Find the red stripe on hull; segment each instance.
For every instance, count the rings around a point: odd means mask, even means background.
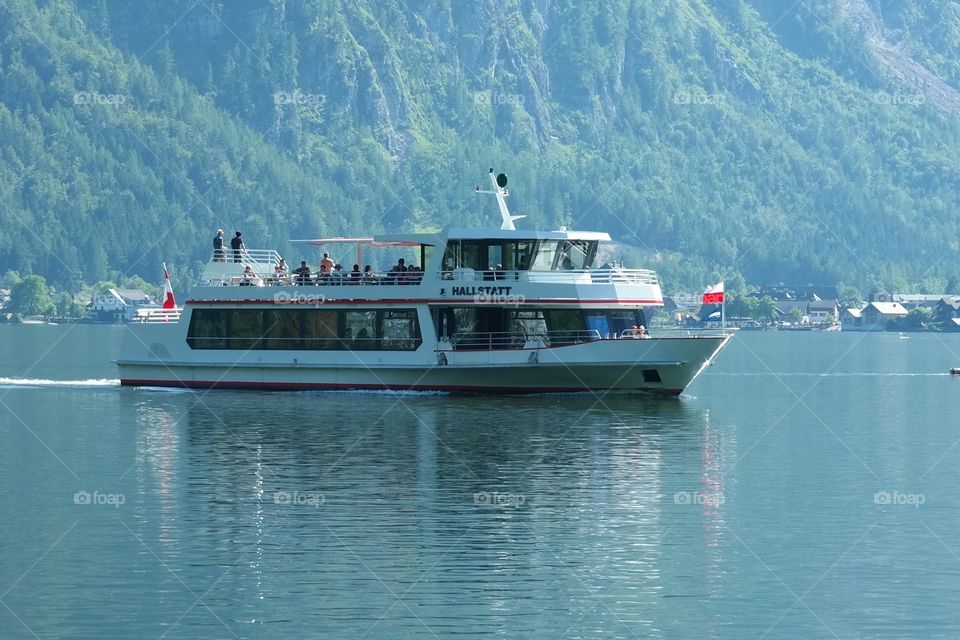
[[[634,391],[664,395],[679,395],[683,389],[636,389],[566,388],[501,388],[478,386],[446,385],[404,385],[313,383],[287,383],[224,381],[141,380],[136,379],[121,379],[120,384],[124,386],[163,387],[175,387],[195,389],[241,389],[283,391],[328,390],[403,391],[473,392],[478,393],[507,394],[570,393],[621,391],[627,392]]]

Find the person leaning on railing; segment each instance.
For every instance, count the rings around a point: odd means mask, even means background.
[[[295,283],[298,285],[303,286],[312,284],[311,277],[311,271],[305,260],[300,262],[300,266],[293,271],[295,278]]]

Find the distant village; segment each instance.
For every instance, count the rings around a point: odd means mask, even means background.
[[[22,322],[31,323],[44,322],[120,323],[135,322],[149,310],[160,308],[158,289],[144,282],[142,287],[121,287],[104,285],[89,287],[76,294],[61,292],[49,288],[41,276],[30,276],[20,279],[18,275],[8,273],[3,280],[4,286],[0,287],[0,322]]]
[[[868,300],[844,306],[835,287],[791,287],[773,284],[745,294],[729,294],[725,304],[725,326],[751,330],[839,331],[871,332],[886,331],[901,332],[924,331],[960,331],[960,295],[876,292],[870,295]],[[720,304],[701,304],[700,295],[665,297],[665,314],[660,314],[660,322],[675,325],[706,327],[719,326],[722,322]]]
[[[772,284],[747,293],[728,292],[724,308],[726,326],[749,330],[841,331],[960,331],[960,295],[875,292],[866,300],[849,307],[841,303],[836,287],[794,287]],[[157,288],[147,285],[142,288],[107,286],[89,288],[78,295],[48,290],[41,276],[29,276],[11,286],[0,287],[0,322],[44,322],[126,323],[136,322],[150,310],[161,307]],[[677,295],[664,297],[664,309],[651,321],[653,326],[683,326],[712,327],[721,325],[721,307],[715,304],[702,304],[700,295]],[[15,300],[18,289],[26,300]],[[3,284],[11,284],[8,276]]]

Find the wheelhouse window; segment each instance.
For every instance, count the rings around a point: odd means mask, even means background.
[[[448,272],[458,268],[469,268],[479,271],[485,271],[500,264],[503,270],[528,270],[536,241],[530,240],[504,241],[488,240],[451,240],[446,247],[443,260],[443,269]]]
[[[186,341],[192,349],[218,349],[241,350],[257,349],[314,350],[416,350],[422,342],[416,309],[333,310],[307,309],[196,309],[192,312]]]

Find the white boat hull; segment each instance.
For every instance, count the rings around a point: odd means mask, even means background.
[[[563,347],[465,351],[422,346],[416,351],[399,354],[372,351],[324,352],[288,351],[206,352],[203,362],[183,344],[179,347],[154,340],[148,335],[132,335],[124,352],[129,357],[118,361],[121,384],[129,386],[154,386],[196,388],[245,388],[281,390],[327,389],[332,390],[399,390],[502,393],[641,392],[669,395],[679,395],[729,341],[730,335],[660,338],[645,340],[601,340]]]

